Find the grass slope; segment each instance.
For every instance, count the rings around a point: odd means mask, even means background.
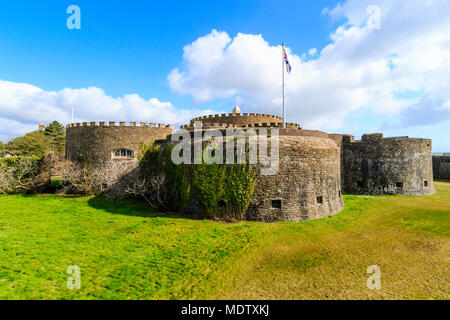
[[[450,246],[450,182],[436,182],[437,193],[431,196],[419,197],[384,196],[345,196],[345,210],[332,217],[307,222],[270,224],[249,222],[230,224],[204,220],[192,220],[176,215],[160,215],[150,211],[144,204],[133,202],[110,202],[102,198],[55,196],[0,196],[0,299],[429,299],[450,299],[449,270]],[[69,265],[78,265],[81,269],[81,290],[69,290],[66,286],[66,270]],[[371,291],[366,288],[367,266],[380,265],[382,289]]]

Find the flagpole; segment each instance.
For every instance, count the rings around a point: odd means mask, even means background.
[[[284,43],[282,43],[282,95],[283,113],[283,128],[287,127],[286,126],[286,119],[285,102],[285,91],[284,70],[285,66],[284,55]]]

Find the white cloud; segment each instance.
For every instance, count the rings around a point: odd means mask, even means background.
[[[0,80],[0,140],[23,134],[31,130],[37,129],[37,124],[41,122],[49,123],[55,119],[65,124],[71,122],[71,109],[75,109],[75,122],[92,121],[134,121],[153,122],[178,125],[186,123],[192,118],[201,113],[197,110],[178,110],[169,102],[162,102],[154,98],[146,100],[136,94],[130,94],[116,98],[106,95],[102,89],[93,87],[78,89],[71,89],[67,88],[59,91],[46,91],[29,84],[9,82]]]
[[[368,107],[378,114],[389,115],[407,115],[412,110],[421,109],[421,114],[437,110],[435,104],[450,91],[447,83],[450,72],[450,22],[448,18],[450,2],[446,0],[421,0],[399,1],[349,0],[323,12],[336,21],[342,21],[341,25],[330,35],[331,42],[317,54],[314,50],[304,53],[294,53],[287,47],[287,51],[293,70],[292,74],[286,77],[286,99],[289,121],[298,121],[310,128],[331,129],[342,126],[347,114],[362,107]],[[202,103],[219,98],[228,98],[238,95],[244,110],[250,112],[268,112],[281,114],[281,47],[271,45],[263,39],[262,35],[238,34],[232,39],[227,33],[214,30],[209,34],[184,47],[182,68],[172,70],[168,77],[169,84],[174,92],[191,95],[195,103]],[[374,10],[367,7],[377,5],[380,14],[379,29],[374,22]],[[398,92],[422,92],[420,97],[399,96]],[[417,119],[408,124],[407,118],[403,125],[417,125]],[[439,117],[429,116],[434,121],[446,120]]]
[[[315,55],[316,53],[317,55],[317,49],[315,48],[310,48],[312,49],[308,50],[308,54],[311,56]]]
[[[27,132],[33,131],[38,129],[38,124],[36,123],[35,125],[31,124],[25,124],[21,122],[3,118],[0,117],[0,141],[2,142],[6,142],[13,138],[17,136],[20,136]]]

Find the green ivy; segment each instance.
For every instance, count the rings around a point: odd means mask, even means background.
[[[223,198],[226,180],[226,168],[224,165],[203,163],[194,167],[193,187],[194,191],[194,195],[200,206],[202,213],[207,215],[205,217],[212,217],[218,213],[219,207],[223,207],[222,203],[227,201]]]
[[[147,145],[141,148],[140,166],[146,174],[158,174],[164,171],[165,177],[165,190],[169,194],[165,206],[170,209],[185,212],[192,211],[191,208],[203,217],[208,218],[216,218],[226,220],[242,220],[253,196],[256,179],[255,173],[251,165],[245,164],[226,165],[222,164],[206,164],[203,158],[202,164],[192,165],[176,165],[171,160],[172,146],[160,147]]]
[[[226,184],[227,188],[225,190],[225,197],[227,204],[228,214],[230,214],[232,219],[243,220],[246,211],[251,201],[254,191],[256,179],[256,174],[249,164],[241,165],[234,164],[229,166]]]

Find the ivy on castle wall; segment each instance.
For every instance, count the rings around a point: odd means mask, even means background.
[[[146,174],[158,174],[164,171],[165,179],[165,190],[170,193],[165,207],[174,210],[193,214],[200,217],[227,220],[241,220],[245,218],[245,214],[252,198],[256,181],[256,175],[251,165],[245,164],[235,164],[231,165],[221,164],[207,164],[203,159],[202,164],[192,165],[176,165],[171,161],[172,145],[162,148],[154,146],[143,146],[141,150],[140,165]]]
[[[212,217],[216,214],[218,214],[218,209],[224,207],[225,198],[223,200],[226,180],[226,167],[223,165],[202,163],[202,164],[194,166],[193,188],[196,197],[203,212],[202,213],[208,217]]]
[[[227,188],[224,190],[227,208],[236,219],[240,220],[244,219],[244,215],[251,201],[254,191],[256,179],[256,175],[252,167],[248,164],[239,165],[235,164],[229,166],[226,184]]]

